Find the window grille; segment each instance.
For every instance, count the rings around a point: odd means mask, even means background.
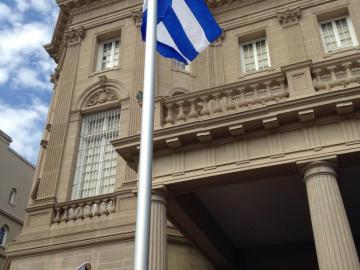
[[[342,17],[344,18],[335,19],[325,22],[321,23],[320,28],[321,26],[321,31],[324,43],[327,51],[333,51],[342,48],[350,47],[358,44],[357,42],[353,28],[349,17]]]
[[[99,66],[99,70],[103,70],[110,69],[119,65],[119,58],[120,44],[120,40],[113,40],[109,41],[106,41],[100,44],[99,49],[99,61],[100,65]]]
[[[1,227],[0,230],[0,246],[5,247],[6,242],[9,229],[7,229],[9,228],[5,225]]]
[[[78,152],[78,158],[75,173],[74,185],[73,189],[72,198],[76,199],[100,195],[113,192],[116,173],[117,155],[110,141],[118,138],[119,132],[120,109],[107,111],[84,116],[81,129],[80,142]]]
[[[268,49],[267,42],[265,38],[257,40],[255,40],[242,44],[241,45],[241,56],[242,68],[243,72],[249,72],[257,70],[261,70],[265,68],[270,66],[269,52]]]

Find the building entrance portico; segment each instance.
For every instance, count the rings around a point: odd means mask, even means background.
[[[333,162],[313,162],[305,167],[295,164],[290,164],[234,174],[224,175],[190,184],[179,183],[167,186],[167,214],[169,219],[205,253],[218,269],[358,269],[358,259],[354,243],[358,243],[360,232],[357,225],[360,221],[359,216],[351,207],[347,209],[348,215],[343,211],[343,200],[357,206],[360,201],[354,194],[359,186],[355,177],[360,171],[349,162],[354,155],[338,157],[338,179],[332,170]],[[319,177],[323,172],[323,168],[334,177],[334,190],[328,189],[321,199],[315,187],[309,187],[309,181],[315,186],[320,179],[309,179],[309,177]],[[348,216],[353,229],[351,233],[348,223]],[[322,246],[333,241],[331,248]],[[321,212],[316,212],[318,207],[322,207]],[[305,177],[301,174],[301,169],[305,173]]]

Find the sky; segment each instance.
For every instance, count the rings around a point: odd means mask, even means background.
[[[50,74],[54,73],[55,64],[43,48],[43,45],[50,43],[58,13],[58,9],[54,0],[0,0],[0,128],[11,137],[13,141],[10,146],[29,161],[35,165],[38,156],[39,146],[43,131],[53,86],[50,82]]]

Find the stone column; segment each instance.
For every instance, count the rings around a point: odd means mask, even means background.
[[[150,238],[150,245],[149,266],[149,270],[166,270],[167,266],[167,252],[166,254],[167,246],[167,227],[166,223],[167,219],[166,210],[166,192],[159,192],[155,191],[152,195],[151,210]]]
[[[76,77],[77,67],[81,40],[84,38],[85,30],[82,26],[82,28],[72,29],[65,33],[66,53],[63,64],[60,71],[61,74],[58,82],[56,91],[58,92],[53,105],[53,117],[50,121],[50,126],[51,125],[47,149],[46,159],[44,160],[43,173],[39,185],[37,199],[48,199],[54,197],[61,165],[63,151],[67,129],[69,114],[74,86]]]
[[[319,266],[321,270],[360,270],[359,261],[354,242],[344,206],[337,181],[335,170],[330,163],[321,161],[314,162],[306,166],[304,170],[304,180],[306,184],[312,224]]]

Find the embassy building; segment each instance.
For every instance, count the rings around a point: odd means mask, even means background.
[[[187,65],[158,56],[155,120],[150,262],[150,270],[313,270],[359,270],[360,226],[360,18],[360,0],[206,0],[224,33],[191,64]],[[140,129],[141,93],[143,86],[144,47],[140,34],[142,0],[57,0],[60,12],[52,40],[45,48],[58,64],[53,76],[54,90],[32,189],[22,233],[7,248],[7,254],[11,259],[10,270],[73,270],[86,261],[95,270],[129,270],[133,267]]]

